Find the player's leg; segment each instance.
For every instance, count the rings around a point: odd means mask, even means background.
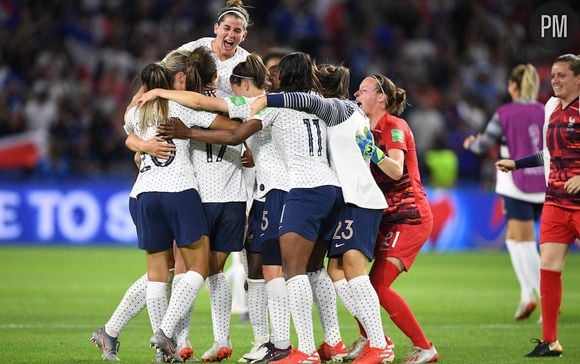
[[[220,361],[232,356],[232,347],[229,335],[231,316],[232,294],[228,283],[223,271],[226,261],[231,252],[243,250],[246,213],[245,202],[231,202],[216,204],[204,204],[205,211],[211,208],[218,210],[207,215],[214,215],[215,228],[212,234],[210,268],[210,274],[208,278],[214,340],[212,346],[201,356],[201,360],[207,362]],[[208,221],[212,220],[208,216]]]
[[[367,271],[367,265],[374,255],[374,250],[378,229],[382,216],[382,210],[363,209],[356,207],[347,206],[344,210],[334,233],[329,256],[334,257],[340,257],[339,264],[331,264],[329,268],[341,269],[348,284],[349,292],[354,303],[355,317],[364,326],[368,339],[368,344],[364,349],[361,354],[355,361],[362,364],[367,364],[385,362],[392,362],[394,358],[393,348],[387,344],[382,325],[379,306],[379,300],[376,292],[371,284]],[[333,276],[340,277],[340,274],[333,272]]]
[[[166,359],[178,361],[182,361],[177,349],[177,345],[173,339],[178,322],[190,309],[198,295],[208,271],[209,243],[207,236],[203,235],[197,242],[184,247],[180,247],[180,251],[183,257],[188,270],[182,278],[171,296],[167,310],[159,329],[151,339],[151,345],[164,352]]]
[[[349,351],[344,344],[341,337],[338,319],[337,306],[336,298],[337,294],[332,281],[324,267],[324,259],[328,251],[329,241],[317,241],[309,261],[307,271],[312,290],[314,302],[318,310],[320,322],[323,329],[324,336],[324,340],[317,349],[322,361],[342,361]]]
[[[371,283],[377,292],[381,305],[387,312],[395,325],[412,341],[414,348],[413,352],[406,358],[406,363],[420,363],[438,359],[438,355],[433,345],[427,338],[410,307],[404,298],[391,287],[392,284],[403,270],[409,269],[429,235],[432,227],[432,220],[419,225],[393,225],[381,231],[382,240],[377,248],[378,254],[372,267],[370,274]]]
[[[535,205],[527,202],[511,198],[503,197],[504,204],[508,226],[506,234],[506,244],[514,270],[520,284],[520,300],[514,318],[517,320],[528,318],[535,309],[537,305],[535,293],[539,291],[539,281],[540,257],[536,246],[534,226]]]
[[[192,305],[183,317],[180,318],[177,324],[174,337],[177,345],[180,357],[185,361],[195,362],[199,361],[194,355],[194,350],[189,339],[191,319],[194,306],[194,303]],[[175,274],[172,281],[172,292],[174,292],[187,271],[185,264],[177,246],[174,243],[175,270]]]
[[[249,358],[253,357],[252,354],[256,353],[262,345],[270,342],[268,312],[268,304],[266,288],[266,284],[262,272],[262,253],[253,253],[247,252],[248,268],[248,306],[250,323],[252,327],[253,337],[253,346],[251,350],[240,358],[239,362],[250,362]]]
[[[167,229],[172,235],[179,250],[187,271],[176,286],[172,293],[167,310],[159,328],[151,339],[151,345],[164,353],[166,360],[181,361],[176,343],[174,339],[178,323],[189,311],[194,302],[201,287],[209,271],[209,248],[208,231],[203,206],[196,190],[192,189],[176,193],[162,194],[161,208],[165,213],[165,222]],[[194,220],[197,224],[191,224]]]
[[[558,339],[558,319],[562,295],[562,273],[566,256],[571,243],[580,237],[580,211],[570,211],[550,205],[544,205],[540,226],[540,244],[541,256],[540,289],[542,316],[542,339],[538,341],[536,347],[525,356],[535,357],[560,356],[563,351]]]

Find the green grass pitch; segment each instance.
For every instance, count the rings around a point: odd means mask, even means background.
[[[99,351],[88,342],[91,332],[106,322],[127,287],[144,272],[145,262],[144,254],[135,248],[69,247],[6,247],[0,247],[0,363],[101,363]],[[580,363],[580,253],[571,253],[568,257],[563,279],[564,293],[559,328],[560,340],[564,349],[563,358],[527,359],[522,356],[534,346],[528,339],[541,336],[541,326],[536,323],[538,312],[525,322],[514,322],[513,316],[519,296],[519,289],[506,252],[473,252],[453,254],[420,254],[411,272],[400,277],[394,286],[408,301],[427,334],[437,347],[441,363],[531,363],[535,362]],[[149,363],[154,354],[148,344],[151,333],[146,312],[142,312],[122,333],[119,357],[126,363]],[[191,340],[198,357],[213,343],[207,290],[203,289],[198,298],[192,319]],[[250,348],[252,338],[250,326],[238,322],[238,316],[232,316],[231,334],[234,350],[233,363]],[[384,329],[396,344],[396,363],[401,363],[411,348],[410,342],[383,313]],[[357,327],[344,308],[340,306],[339,316],[343,340],[348,346],[358,335]],[[317,344],[323,340],[320,326],[315,316],[315,333]]]

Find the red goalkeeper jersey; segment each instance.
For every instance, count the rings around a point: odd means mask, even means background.
[[[404,165],[402,177],[398,180],[390,179],[378,166],[371,164],[372,173],[378,185],[384,194],[388,204],[388,208],[384,210],[382,222],[387,223],[418,224],[432,219],[432,214],[420,178],[414,138],[406,121],[393,115],[385,114],[378,122],[373,132],[376,145],[387,154],[389,149],[399,149],[404,151]]]
[[[564,185],[567,180],[574,176],[580,175],[580,127],[579,98],[576,99],[564,108],[560,102],[551,114],[546,134],[546,145],[550,155],[550,167],[548,181],[548,188],[546,194],[545,204],[553,205],[576,210],[580,209],[580,194],[570,194],[564,189]]]

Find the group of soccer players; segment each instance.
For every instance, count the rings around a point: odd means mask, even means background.
[[[420,178],[412,131],[400,116],[406,104],[406,92],[383,75],[371,75],[362,81],[353,101],[348,101],[348,68],[332,65],[315,65],[308,55],[297,51],[283,56],[275,69],[267,69],[261,59],[238,46],[246,38],[249,15],[240,0],[232,0],[219,12],[214,29],[216,36],[188,43],[167,55],[163,61],[146,66],[141,73],[142,87],[133,99],[125,117],[128,147],[137,153],[139,174],[130,195],[130,210],[138,231],[139,247],[147,252],[147,273],[131,286],[107,323],[93,333],[91,340],[101,349],[103,360],[117,360],[118,336],[129,320],[147,306],[153,331],[151,345],[159,350],[154,361],[178,362],[196,360],[189,339],[189,322],[196,295],[207,277],[210,295],[214,343],[199,359],[206,362],[220,361],[232,357],[232,347],[229,335],[231,295],[222,270],[230,253],[246,248],[248,264],[248,299],[255,346],[240,359],[246,362],[307,363],[350,359],[360,364],[393,362],[395,347],[382,328],[379,303],[411,341],[415,347],[404,363],[425,363],[438,361],[438,353],[423,331],[405,300],[390,287],[402,271],[408,271],[432,229],[432,216]],[[336,309],[337,294],[359,324],[361,336],[349,351],[341,339]],[[312,303],[318,306],[325,338],[317,349],[313,338]],[[247,206],[244,178],[255,178],[252,206]],[[290,344],[290,319],[299,338],[296,347]],[[256,177],[244,174],[249,167],[254,167]],[[375,258],[369,277],[365,266]]]

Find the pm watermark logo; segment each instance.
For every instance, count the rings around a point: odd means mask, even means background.
[[[558,51],[565,49],[568,46],[578,37],[578,19],[577,15],[571,7],[564,3],[556,1],[552,1],[542,5],[536,9],[532,16],[530,24],[530,32],[533,40],[544,48],[551,50]]]

